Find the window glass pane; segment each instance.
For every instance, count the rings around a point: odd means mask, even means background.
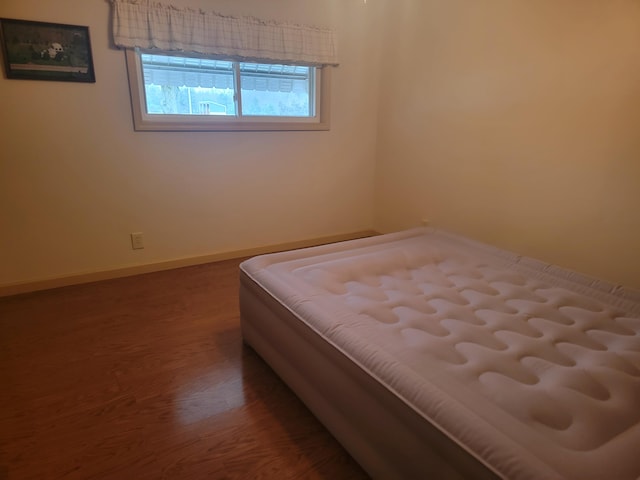
[[[236,106],[234,98],[234,71],[232,62],[211,59],[150,54],[140,53],[144,81],[147,113],[169,115],[173,114],[188,115],[236,115]]]
[[[242,114],[246,116],[273,116],[310,117],[314,115],[314,78],[315,68],[302,66],[248,63],[240,63],[240,70],[242,105]]]

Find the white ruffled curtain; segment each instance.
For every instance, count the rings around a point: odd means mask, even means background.
[[[127,48],[158,49],[168,51],[190,52],[208,55],[219,55],[234,59],[273,63],[299,64],[319,66],[328,65],[338,65],[336,32],[332,29],[262,20],[251,17],[232,17],[200,10],[182,9],[148,0],[111,0],[113,20],[112,25],[113,40],[117,46]]]

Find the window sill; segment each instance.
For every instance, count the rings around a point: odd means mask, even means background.
[[[231,131],[325,131],[330,130],[330,126],[328,122],[312,123],[313,122],[259,121],[244,121],[236,122],[227,120],[223,121],[212,121],[210,122],[188,118],[182,118],[173,120],[169,119],[151,120],[140,118],[135,118],[134,114],[134,130],[139,131],[191,131],[195,132],[202,131],[209,131],[213,132],[218,131],[226,132]]]

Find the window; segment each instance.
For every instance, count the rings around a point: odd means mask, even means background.
[[[329,69],[307,66],[231,61],[223,58],[134,49],[127,49],[127,60],[135,126],[136,130],[183,130],[187,131],[248,130],[329,130],[328,101]]]

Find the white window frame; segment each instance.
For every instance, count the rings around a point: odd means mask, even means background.
[[[315,116],[311,117],[242,116],[201,115],[176,115],[148,114],[146,110],[145,90],[140,57],[140,53],[154,53],[133,49],[126,49],[125,53],[131,98],[134,127],[135,131],[287,131],[330,130],[330,67],[316,67],[315,84]],[[161,52],[166,55],[172,52]]]

